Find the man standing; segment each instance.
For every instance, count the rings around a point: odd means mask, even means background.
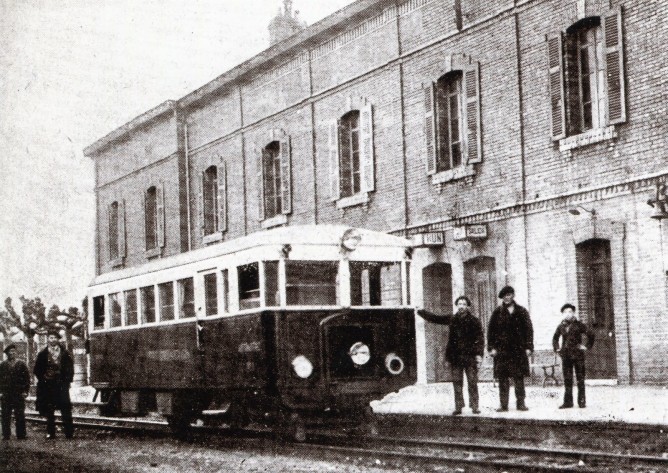
[[[594,343],[594,333],[585,324],[578,320],[576,313],[576,308],[573,304],[567,303],[561,307],[561,312],[565,317],[557,328],[552,340],[555,353],[561,354],[562,362],[562,369],[565,387],[564,401],[560,409],[573,407],[573,370],[575,370],[578,389],[578,404],[580,408],[586,407],[585,386],[585,351],[591,349]],[[559,338],[563,340],[559,349]]]
[[[25,414],[25,399],[28,394],[30,386],[30,374],[27,365],[21,360],[17,359],[17,350],[16,345],[10,344],[3,350],[8,359],[0,363],[0,402],[2,413],[2,436],[4,440],[9,440],[11,432],[11,416],[13,411],[15,419],[16,435],[18,439],[26,439]]]
[[[524,411],[528,410],[525,404],[525,396],[524,377],[530,375],[529,358],[533,351],[533,328],[528,311],[514,301],[515,292],[511,286],[505,286],[498,295],[502,302],[492,313],[488,329],[488,348],[490,355],[494,357],[494,377],[499,380],[500,406],[498,412],[508,411],[510,379],[512,377],[515,387],[516,405],[518,410]]]
[[[74,373],[73,359],[69,352],[60,344],[60,335],[58,331],[49,331],[47,340],[48,346],[37,354],[34,373],[38,380],[36,406],[39,412],[47,418],[47,439],[55,439],[55,409],[60,410],[66,438],[73,438],[73,427],[69,389]]]
[[[463,378],[465,373],[467,379],[469,399],[469,404],[474,414],[480,413],[479,408],[478,383],[478,367],[482,360],[484,349],[483,329],[480,320],[470,312],[470,300],[465,296],[459,296],[455,302],[458,310],[454,316],[440,316],[424,310],[418,310],[417,313],[428,321],[440,324],[450,324],[450,331],[445,354],[446,360],[450,363],[452,370],[455,401],[455,409],[452,415],[460,415],[464,406],[463,387]]]

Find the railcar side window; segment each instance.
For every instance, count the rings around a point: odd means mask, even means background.
[[[238,277],[239,299],[239,306],[240,310],[255,308],[260,306],[259,266],[257,262],[237,267]]]
[[[195,316],[194,297],[194,287],[193,278],[186,278],[178,281],[178,295],[180,307],[179,316],[181,319],[190,318]]]
[[[381,306],[398,306],[402,304],[401,276],[401,264],[397,262],[350,262],[351,294],[351,304],[356,306],[360,305]]]
[[[268,261],[264,263],[265,293],[265,306],[276,306],[280,305],[280,298],[278,286],[278,261]]]
[[[138,321],[138,317],[137,298],[136,290],[124,291],[126,314],[126,325],[137,325]]]
[[[175,315],[174,312],[174,297],[173,282],[166,282],[158,285],[159,290],[160,312],[160,321],[165,321],[174,320]]]
[[[338,304],[337,284],[338,274],[338,262],[317,262],[295,261],[286,261],[286,293],[288,305],[314,305],[318,306]]]
[[[204,274],[205,305],[206,315],[207,316],[217,315],[218,311],[217,282],[217,278],[216,273]]]
[[[110,325],[112,327],[120,327],[122,323],[121,312],[121,306],[119,302],[119,293],[114,293],[109,295],[109,301],[111,310]]]
[[[105,311],[104,296],[93,297],[93,321],[95,329],[100,329],[104,328],[105,315]]]
[[[229,278],[228,271],[229,270],[225,269],[221,271],[223,298],[223,311],[228,314],[229,311]]]
[[[142,323],[152,323],[156,321],[155,300],[155,293],[154,286],[149,286],[141,288],[140,292],[141,296],[142,318]]]

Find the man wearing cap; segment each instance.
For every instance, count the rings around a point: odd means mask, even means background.
[[[494,359],[494,376],[499,382],[500,406],[496,411],[503,412],[508,410],[510,379],[512,378],[515,386],[516,406],[518,410],[526,411],[524,377],[530,375],[529,358],[533,351],[533,329],[528,310],[514,301],[515,292],[511,286],[505,286],[500,292],[498,296],[502,300],[502,304],[495,309],[491,316],[488,328],[488,351]]]
[[[567,303],[560,308],[564,318],[555,331],[552,342],[554,351],[562,357],[562,369],[565,387],[564,401],[560,408],[573,408],[573,371],[574,369],[578,388],[578,404],[580,408],[586,407],[585,386],[585,352],[594,346],[594,332],[578,319],[576,312],[576,308],[573,304]],[[560,337],[562,342],[560,349],[559,344]]]
[[[60,344],[60,333],[54,330],[48,332],[47,347],[38,353],[34,369],[34,373],[38,380],[36,406],[41,415],[47,417],[47,439],[55,439],[55,409],[60,410],[66,438],[73,438],[73,426],[69,390],[70,384],[73,380],[74,368],[72,355]]]
[[[4,350],[7,359],[0,364],[0,402],[2,413],[2,436],[4,440],[9,440],[11,432],[11,416],[13,411],[15,420],[16,436],[19,439],[26,439],[25,414],[25,399],[28,394],[30,386],[30,374],[27,365],[21,360],[17,359],[17,347],[13,344],[9,344]]]

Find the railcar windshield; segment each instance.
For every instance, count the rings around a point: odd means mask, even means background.
[[[402,306],[402,289],[401,266],[400,262],[364,262],[352,261],[350,265],[351,306]]]
[[[237,267],[238,285],[239,306],[240,310],[256,308],[260,306],[260,288],[259,265],[257,262]]]
[[[339,304],[338,281],[338,262],[330,261],[286,261],[286,293],[287,305],[314,305],[318,306]]]

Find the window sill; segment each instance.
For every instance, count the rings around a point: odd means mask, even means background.
[[[157,248],[150,249],[145,251],[146,258],[150,259],[156,257],[161,256],[162,251],[162,247],[155,247]]]
[[[109,260],[109,263],[112,268],[118,268],[123,266],[124,264],[124,259],[123,257],[119,257],[111,260]]]
[[[223,233],[221,232],[217,232],[215,233],[203,236],[202,241],[204,245],[205,245],[217,242],[222,241],[223,237]]]
[[[443,171],[431,175],[431,181],[433,185],[438,185],[447,183],[453,181],[470,177],[472,177],[476,174],[473,164],[463,165],[449,170]]]
[[[368,192],[361,192],[354,195],[347,197],[340,198],[336,201],[336,205],[338,209],[342,209],[359,205],[367,206],[370,200]]]
[[[266,219],[261,222],[261,228],[267,229],[287,224],[288,223],[288,219],[286,214],[278,214],[274,216]]]
[[[560,152],[570,157],[571,150],[597,143],[603,142],[617,137],[617,135],[614,124],[606,127],[589,130],[583,133],[564,138],[559,141],[559,148]]]

